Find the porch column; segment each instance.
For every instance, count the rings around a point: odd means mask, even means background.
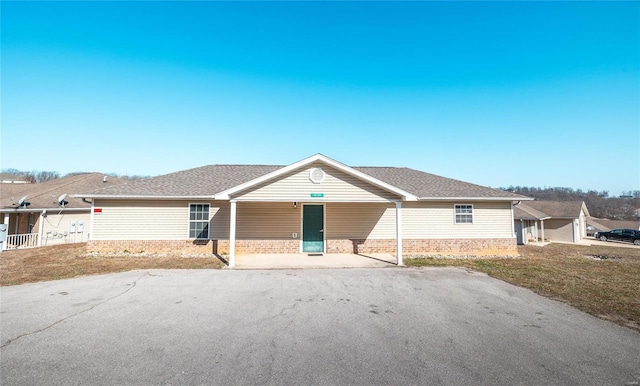
[[[4,216],[5,236],[8,236],[9,234],[9,225],[10,213],[5,213]],[[3,243],[2,242],[1,250],[6,250],[7,248],[7,244],[6,237]]]
[[[538,244],[539,237],[538,226],[538,222],[536,219],[535,224],[535,234],[534,232],[535,239],[535,243]]]
[[[402,241],[402,202],[396,202],[396,235],[397,263],[398,267],[403,265],[402,256],[403,252]]]
[[[544,244],[544,238],[545,240],[544,233],[544,220],[541,220],[541,240]]]
[[[39,219],[39,223],[38,236],[37,245],[38,247],[42,246],[43,229],[46,213],[46,209],[44,209],[40,215]]]
[[[235,252],[236,230],[236,201],[230,201],[230,221],[229,244],[229,260],[228,264],[229,268],[235,268]]]
[[[521,233],[521,239],[522,245],[526,245],[527,243],[527,239],[526,230],[523,219],[520,219]]]

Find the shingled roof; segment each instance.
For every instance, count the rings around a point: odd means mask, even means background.
[[[141,180],[133,181],[125,184],[83,193],[77,196],[84,197],[143,198],[213,198],[217,194],[231,189],[287,167],[280,165],[210,165]],[[484,199],[525,200],[530,199],[524,196],[431,174],[408,168],[388,167],[350,167],[343,165],[341,166],[364,174],[370,178],[392,186],[423,199],[469,198]],[[307,160],[328,159],[323,156],[317,155]],[[340,164],[329,159],[332,163]]]
[[[590,216],[583,201],[570,201],[566,202],[556,201],[540,201],[536,200],[519,204],[516,208],[523,210],[530,215],[535,211],[538,213],[542,212],[547,218],[570,219],[578,218],[583,207],[585,208],[586,216]],[[517,219],[536,219],[534,218],[518,217],[524,213],[519,211],[514,213],[514,218]]]
[[[2,184],[0,187],[0,210],[7,212],[8,209],[14,210],[18,208],[17,202],[22,197],[27,196],[26,201],[31,204],[24,209],[34,210],[43,209],[58,209],[62,207],[57,203],[57,199],[63,194],[67,194],[64,200],[68,202],[64,207],[69,209],[86,208],[90,208],[90,204],[72,196],[73,194],[94,189],[105,186],[112,187],[127,181],[123,179],[111,177],[107,177],[107,182],[104,182],[104,174],[98,173],[87,173],[60,178],[39,183],[25,184]]]
[[[638,230],[640,229],[640,221],[630,221],[616,220],[602,219],[591,217],[587,217],[587,225],[593,226],[596,230],[603,231],[608,231],[612,229],[623,228],[633,229]]]
[[[528,206],[526,204],[520,203],[514,207],[514,219],[521,220],[544,220],[552,217],[547,214],[542,212]]]
[[[519,200],[530,198],[509,192],[444,177],[404,167],[355,167],[353,168],[375,178],[413,194],[423,199],[432,198],[505,198]]]

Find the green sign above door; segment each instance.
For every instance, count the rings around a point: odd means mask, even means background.
[[[324,197],[324,193],[312,193],[311,192],[310,197],[314,198],[315,196],[315,198],[320,197]]]

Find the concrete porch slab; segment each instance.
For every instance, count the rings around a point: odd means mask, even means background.
[[[261,254],[237,255],[235,259],[235,269],[285,269],[352,268],[374,268],[395,267],[397,260],[395,256],[390,254],[321,254],[306,253],[302,254]]]

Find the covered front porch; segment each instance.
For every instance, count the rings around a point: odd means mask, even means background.
[[[305,267],[317,266],[350,267],[367,266],[367,262],[384,262],[391,261],[396,265],[402,265],[402,202],[330,202],[317,200],[313,202],[246,202],[229,200],[228,241],[228,254],[228,266],[232,268],[238,266],[243,257],[251,267],[253,262],[264,261],[264,266]]]
[[[397,258],[392,254],[386,254],[382,253],[374,254],[320,253],[302,253],[298,254],[239,254],[235,256],[235,269],[303,269],[344,268],[374,268],[397,267]]]

